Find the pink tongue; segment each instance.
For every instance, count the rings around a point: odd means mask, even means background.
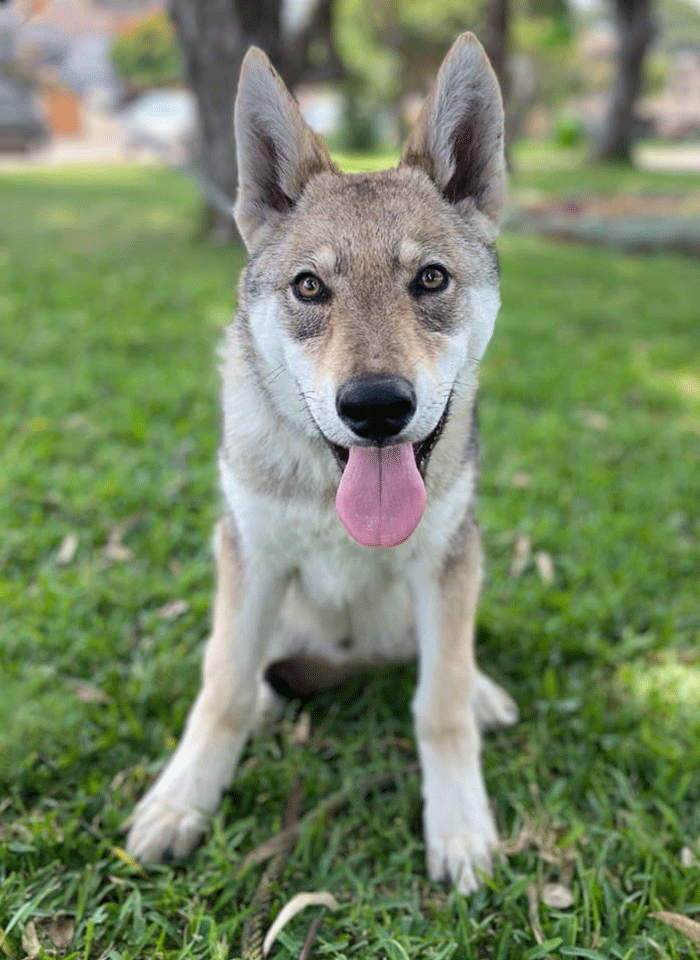
[[[415,461],[412,444],[381,447],[349,447],[349,459],[342,476],[336,495],[336,508],[344,525],[352,537],[362,545],[377,547],[394,547],[405,541],[415,530],[423,514],[426,498],[425,487]]]

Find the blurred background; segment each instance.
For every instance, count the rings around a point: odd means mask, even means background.
[[[182,0],[6,0],[0,4],[0,170],[24,166],[126,161],[171,164],[193,172],[211,204],[209,230],[220,243],[235,238],[235,226],[221,209],[235,195],[236,181],[231,109],[241,58],[252,42],[266,49],[297,97],[307,120],[338,152],[392,155],[416,116],[429,83],[453,37],[468,28],[483,40],[501,81],[507,106],[507,133],[511,167],[517,167],[517,156],[543,164],[563,152],[585,164],[610,161],[666,170],[700,171],[700,0],[184,0]],[[573,209],[543,211],[526,202],[519,205],[532,217],[581,214]]]

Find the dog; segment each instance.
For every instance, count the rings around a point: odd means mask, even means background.
[[[475,508],[478,438],[475,409],[478,372],[499,308],[499,269],[494,245],[505,194],[502,99],[495,74],[478,40],[468,32],[453,42],[395,169],[356,175],[341,175],[323,143],[304,122],[296,102],[262,50],[251,48],[243,61],[235,107],[239,191],[234,216],[250,257],[239,284],[238,310],[222,344],[223,420],[219,462],[225,509],[215,535],[216,583],[212,633],[205,650],[202,684],[173,757],[133,813],[126,848],[143,863],[189,854],[230,783],[247,740],[278,702],[276,689],[307,693],[326,689],[368,666],[419,660],[419,678],[412,706],[422,780],[424,834],[429,878],[450,881],[466,894],[478,887],[478,872],[489,871],[498,837],[480,766],[480,729],[516,721],[517,710],[509,695],[475,667],[474,626],[482,563]]]

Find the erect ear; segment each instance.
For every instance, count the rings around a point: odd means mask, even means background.
[[[262,50],[252,46],[243,60],[234,112],[234,120],[237,154],[239,189],[234,218],[244,241],[249,248],[259,228],[284,216],[297,202],[310,178],[323,171],[338,172],[321,140],[312,132],[303,119],[296,102]]]
[[[431,178],[445,199],[465,214],[476,207],[497,226],[505,196],[505,168],[503,144],[504,116],[501,94],[497,78],[481,45],[472,33],[467,32],[458,37],[444,59],[433,87],[423,107],[416,125],[404,147],[400,165],[420,168]]]

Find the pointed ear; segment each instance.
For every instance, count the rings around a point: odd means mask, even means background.
[[[503,146],[504,116],[501,94],[497,78],[481,45],[473,34],[467,32],[458,37],[445,57],[416,125],[404,147],[400,165],[419,168],[429,176],[445,199],[465,214],[474,207],[483,213],[497,226],[505,195],[505,166]]]
[[[297,202],[310,178],[321,171],[337,171],[324,145],[303,120],[297,104],[262,50],[252,46],[243,60],[234,112],[234,122],[237,154],[239,189],[234,218],[244,241],[249,248],[260,227],[284,216]]]

